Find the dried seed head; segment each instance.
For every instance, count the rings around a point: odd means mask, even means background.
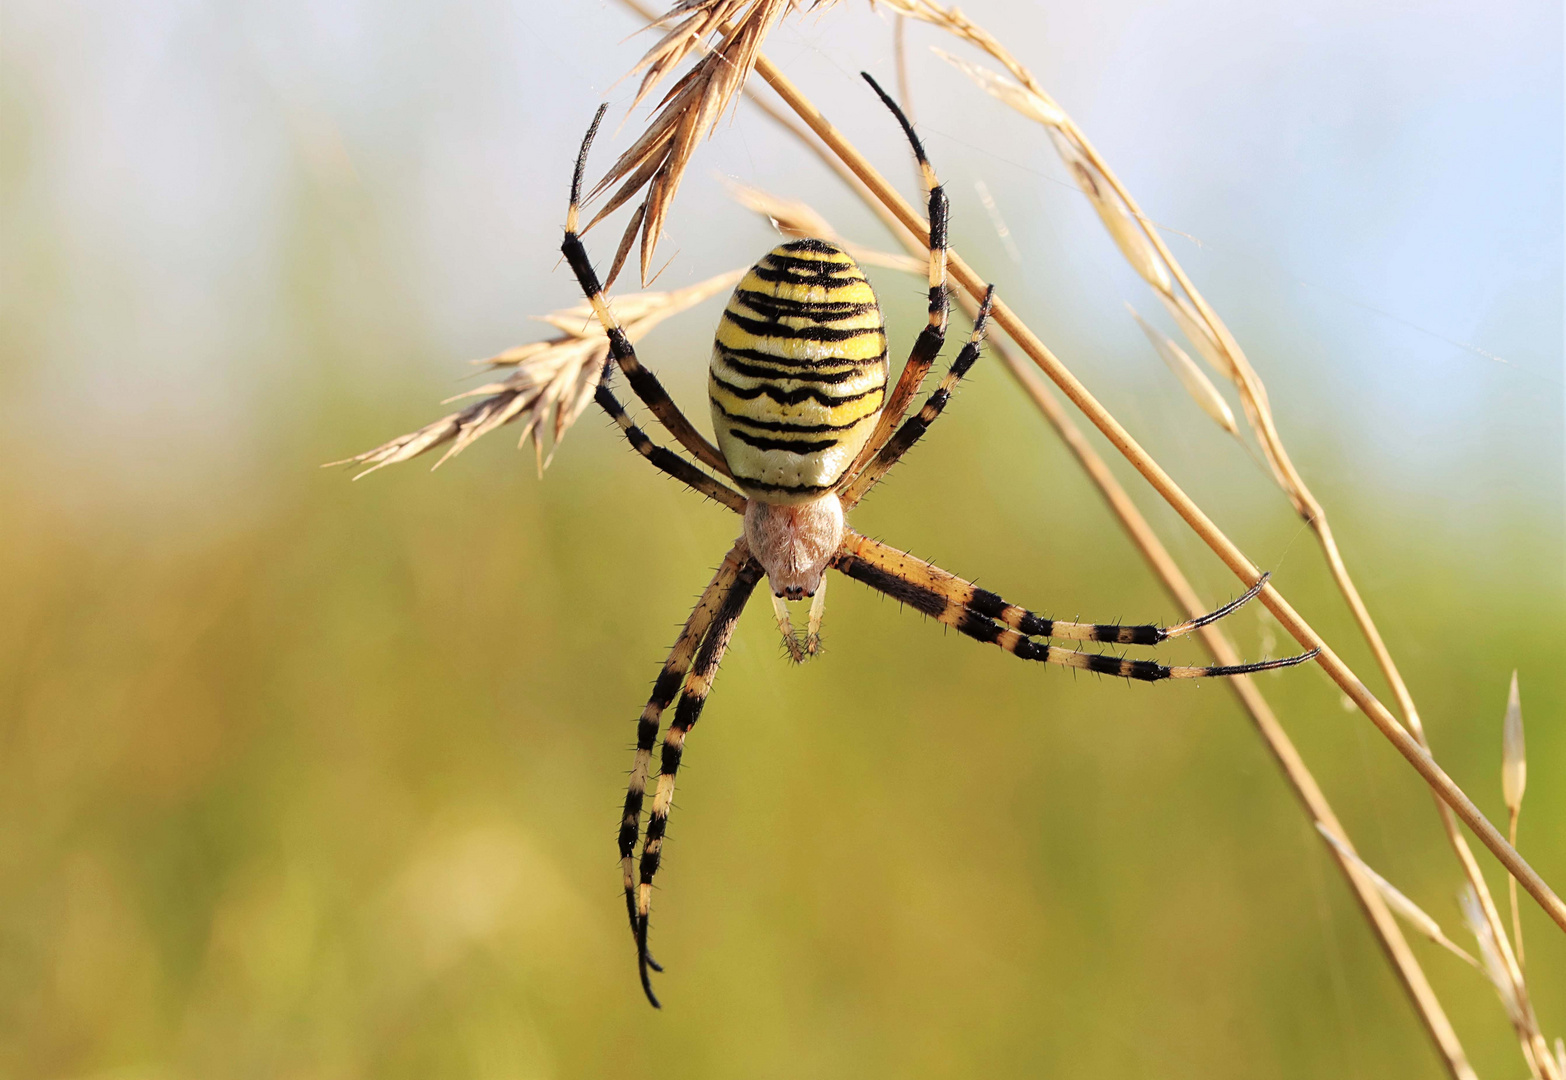
[[[1190,356],[1173,341],[1146,321],[1128,302],[1126,306],[1159,355],[1179,379],[1184,387],[1205,413],[1230,434],[1238,437],[1237,425],[1230,407],[1210,380]]]
[[[1161,293],[1160,297],[1185,336],[1197,351],[1216,371],[1227,379],[1234,380],[1236,376],[1234,363],[1216,339],[1200,315],[1190,303],[1182,296]]]
[[[608,357],[608,341],[590,306],[584,303],[537,318],[563,332],[555,338],[516,347],[477,362],[495,371],[510,371],[506,377],[447,399],[451,402],[479,396],[482,400],[371,450],[332,464],[367,464],[356,479],[391,464],[407,461],[448,442],[452,445],[436,463],[436,467],[489,432],[520,419],[523,423],[519,446],[532,437],[540,473],[545,468],[564,435],[592,400]],[[631,294],[612,302],[628,336],[636,342],[663,320],[733,286],[744,273],[734,270],[678,291]],[[544,434],[547,428],[550,447],[546,458]]]
[[[1092,205],[1125,259],[1140,276],[1162,296],[1172,295],[1172,282],[1162,258],[1149,240],[1140,223],[1129,212],[1120,196],[1067,136],[1052,127],[1050,134],[1063,161],[1070,168],[1079,187]]]
[[[708,134],[750,75],[765,38],[784,13],[798,6],[799,0],[680,0],[666,15],[649,25],[669,28],[630,73],[645,72],[635,102],[639,102],[693,51],[705,54],[667,91],[648,127],[596,185],[590,198],[619,182],[620,186],[589,224],[588,228],[644,190],[646,194],[622,237],[616,270],[638,230],[641,234],[640,268],[642,283],[648,282],[652,258],[665,218],[698,142]]]
[[[1520,702],[1518,676],[1514,670],[1511,680],[1503,727],[1503,751],[1502,780],[1504,801],[1512,815],[1519,813],[1526,783],[1526,763],[1524,733]]]
[[[1470,963],[1478,966],[1473,957],[1449,940],[1436,921],[1399,890],[1372,869],[1350,848],[1318,820],[1315,828],[1331,846],[1369,880],[1390,908],[1425,936]]]
[[[1486,919],[1478,897],[1471,884],[1465,884],[1459,896],[1465,922],[1479,945],[1482,968],[1500,997],[1509,1019],[1518,1027],[1526,1027],[1527,1021],[1516,990],[1489,923]]]

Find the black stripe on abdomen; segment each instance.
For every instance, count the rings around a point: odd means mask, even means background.
[[[803,456],[826,450],[838,445],[838,439],[815,440],[809,441],[776,439],[752,434],[731,426],[728,432],[737,439],[757,449],[764,450],[779,450]]]
[[[737,314],[731,309],[725,309],[723,318],[747,333],[762,338],[827,342],[843,342],[870,335],[881,335],[885,332],[881,326],[841,328],[818,324],[791,326],[771,321],[751,319]]]

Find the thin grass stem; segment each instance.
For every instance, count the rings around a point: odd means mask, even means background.
[[[1412,696],[1346,566],[1323,507],[1294,466],[1278,432],[1262,381],[1221,319],[1191,281],[1157,229],[1080,127],[1054,102],[1032,74],[995,37],[954,8],[944,8],[930,0],[882,0],[901,15],[926,21],[977,47],[999,61],[1017,81],[1016,85],[954,57],[943,55],[996,96],[1046,126],[1063,159],[1077,171],[1084,193],[1089,195],[1125,258],[1161,297],[1198,349],[1235,382],[1262,450],[1281,487],[1318,538],[1332,576],[1373,653],[1416,740],[1428,753],[1430,746]],[[1527,999],[1521,963],[1513,954],[1488,887],[1450,809],[1437,796],[1436,804],[1443,828],[1499,944],[1504,964],[1520,995]],[[1140,235],[1127,235],[1131,219]],[[1170,287],[1171,274],[1185,296]],[[1098,190],[1100,179],[1114,198]]]

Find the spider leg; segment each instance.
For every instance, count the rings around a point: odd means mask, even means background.
[[[640,883],[636,893],[635,924],[641,981],[647,998],[654,1007],[661,1007],[651,987],[649,969],[653,967],[647,946],[652,883],[657,872],[673,796],[675,778],[681,759],[686,735],[697,722],[741,612],[764,571],[752,557],[740,565],[695,656],[663,744],[660,773],[644,839],[640,863]]]
[[[742,538],[728,552],[683,627],[654,684],[653,691],[638,721],[636,754],[629,779],[618,836],[626,904],[632,932],[640,943],[635,897],[634,856],[652,751],[660,728],[662,714],[681,689],[698,647],[732,588],[741,568],[749,558],[749,548]],[[661,970],[649,955],[645,961],[656,970]]]
[[[949,204],[943,188],[910,121],[902,110],[868,73],[861,74],[897,119],[912,147],[928,196],[929,243],[928,279],[929,289],[928,321],[916,340],[899,378],[867,443],[845,475],[851,481],[881,450],[891,436],[923,382],[944,343],[949,314],[949,297],[947,287],[947,241]]]
[[[710,476],[697,466],[664,447],[654,443],[632,420],[605,381],[601,380],[595,392],[595,401],[612,418],[635,449],[657,468],[711,499],[724,505],[738,513],[744,513],[746,497]]]
[[[1240,599],[1208,615],[1170,629],[1056,622],[1041,618],[924,561],[849,530],[833,563],[834,568],[974,639],[996,645],[1019,658],[1077,668],[1142,681],[1246,674],[1296,665],[1314,657],[1317,650],[1282,659],[1227,666],[1175,666],[1057,648],[1030,638],[1048,636],[1137,644],[1154,644],[1219,619],[1259,592],[1266,578]]]
[[[816,656],[820,650],[820,631],[824,616],[827,577],[823,576],[811,603],[805,647],[806,656]]]
[[[575,164],[562,251],[609,340],[610,354],[624,373],[634,392],[681,445],[695,458],[726,477],[732,475],[726,461],[716,447],[696,430],[683,414],[654,374],[639,362],[633,346],[610,309],[578,230],[581,188],[588,151],[607,107],[603,105],[599,109],[584,139]]]
[[[791,660],[797,664],[805,660],[805,652],[794,629],[787,603],[782,596],[774,594],[772,600],[774,616]]]
[[[845,510],[857,504],[922,436],[932,423],[940,416],[957,385],[978,358],[985,335],[994,290],[992,285],[986,292],[976,317],[972,334],[937,387],[926,400],[919,412],[905,420],[876,456],[852,480],[842,496]]]

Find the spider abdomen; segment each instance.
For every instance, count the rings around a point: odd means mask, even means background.
[[[778,246],[755,265],[739,284],[725,310],[716,337],[709,375],[709,395],[717,442],[741,489],[757,501],[786,504],[805,502],[820,496],[839,481],[871,434],[883,405],[887,376],[887,353],[883,319],[873,289],[853,258],[835,243],[805,238]]]

